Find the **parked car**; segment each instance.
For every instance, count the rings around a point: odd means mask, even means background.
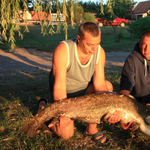
[[[119,26],[124,27],[128,24],[128,20],[126,19],[120,18],[116,16],[114,20],[112,21],[106,21],[105,19],[99,18],[95,18],[95,22],[101,27],[105,25]]]

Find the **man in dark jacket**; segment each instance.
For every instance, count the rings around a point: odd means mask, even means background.
[[[130,55],[128,57],[125,62],[122,72],[121,80],[120,85],[120,93],[124,95],[131,95],[135,97],[139,102],[150,103],[150,29],[142,34],[140,41],[135,45],[134,49]]]

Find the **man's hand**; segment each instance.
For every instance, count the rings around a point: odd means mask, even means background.
[[[63,128],[69,126],[70,122],[71,124],[71,119],[67,117],[63,116],[62,115],[59,119],[59,124],[56,124],[61,128]]]
[[[115,111],[114,114],[109,117],[107,121],[111,123],[116,123],[120,121],[120,116],[118,111]]]
[[[123,129],[128,130],[133,130],[133,126],[132,128],[133,122],[128,122],[130,123],[121,123],[121,124],[123,128]],[[134,130],[136,130],[135,128]]]
[[[71,119],[67,117],[63,116],[62,115],[59,119],[59,120],[58,124],[57,122],[56,125],[60,127],[61,128],[63,128],[69,126],[71,122]],[[51,123],[47,126],[50,128],[55,125],[56,123]],[[52,122],[53,122],[53,121],[52,120]],[[54,120],[54,122],[55,122],[55,121]]]

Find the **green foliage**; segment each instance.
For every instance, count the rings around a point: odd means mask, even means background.
[[[95,17],[93,13],[87,12],[83,14],[83,18],[86,23],[87,21],[90,22],[95,22]]]
[[[101,38],[102,38],[101,41],[101,45],[104,49],[106,52],[117,51],[126,51],[130,52],[132,51],[134,46],[138,39],[137,38],[133,38],[131,34],[128,31],[128,27],[123,27],[125,28],[119,27],[118,26],[115,30],[116,30],[116,35],[114,34],[114,28],[113,30],[112,26],[105,26],[107,27],[102,27],[101,30],[102,35]],[[119,38],[119,42],[116,40]],[[121,37],[120,35],[121,33]],[[116,38],[117,36],[117,39]]]
[[[23,36],[21,32],[20,33],[20,28],[19,24],[20,20],[19,21],[20,17],[20,9],[21,11],[20,5],[20,1],[16,0],[13,1],[9,0],[5,0],[1,1],[1,9],[0,13],[1,23],[1,29],[0,27],[1,33],[5,41],[9,41],[11,44],[11,49],[14,49],[15,45],[15,37],[14,39],[15,32],[18,32],[19,35],[22,39]],[[23,9],[27,9],[27,7],[26,0],[24,0],[22,3],[22,6],[25,8]]]
[[[109,2],[108,0],[106,8],[106,13],[105,11],[106,15],[109,15],[111,19],[113,17],[114,13],[112,8],[112,4],[110,0]]]
[[[1,33],[0,33],[3,37],[5,41],[9,41],[11,45],[11,49],[15,49],[15,37],[14,37],[17,32],[22,39],[23,37],[23,32],[21,32],[20,27],[19,25],[20,21],[21,14],[26,12],[29,8],[29,10],[34,10],[37,12],[41,11],[45,11],[47,15],[52,13],[50,12],[56,13],[58,14],[63,13],[64,17],[64,25],[65,39],[67,39],[67,28],[68,30],[67,22],[71,22],[72,27],[74,25],[74,21],[78,26],[81,23],[83,15],[84,12],[88,12],[95,13],[101,16],[96,16],[103,18],[107,20],[113,20],[113,11],[118,17],[122,17],[121,15],[126,18],[126,14],[130,14],[128,13],[129,11],[132,15],[132,10],[135,6],[135,2],[130,0],[109,0],[107,4],[103,6],[103,1],[94,2],[88,1],[90,2],[84,2],[80,1],[78,4],[78,1],[71,0],[65,1],[67,0],[63,0],[63,2],[59,0],[53,1],[55,0],[33,0],[35,1],[29,0],[1,0],[0,2],[1,2],[0,6],[1,8],[0,13],[1,25],[0,29]],[[51,21],[47,19],[40,22],[41,26],[41,32],[44,36],[45,35],[50,33],[52,36],[54,33],[60,33],[60,22],[58,22],[57,31],[55,32],[53,29],[53,25],[51,25]],[[26,24],[25,32],[29,32],[28,27]],[[25,16],[24,20],[21,20],[27,23],[27,17]],[[92,18],[89,20],[92,20],[93,16]],[[48,15],[45,16],[48,17]]]
[[[79,4],[84,8],[84,12],[88,12],[95,13],[99,14],[100,12],[100,4],[97,0],[97,2],[88,1],[88,2],[79,1]]]
[[[80,4],[76,3],[75,5],[74,3],[74,22],[78,25],[79,25],[82,19],[83,13],[84,13],[84,9],[83,8]]]
[[[63,0],[63,13],[64,23],[64,27],[65,37],[66,41],[68,37],[67,34],[67,26],[68,28],[66,20],[67,16],[67,11],[66,4],[66,0]]]
[[[140,38],[140,37],[144,31],[149,30],[150,30],[150,16],[143,18],[141,18],[131,23],[131,27],[130,25],[129,30],[133,35],[134,37],[139,38]]]
[[[103,15],[104,15],[104,8],[102,3],[100,3],[100,14]]]
[[[30,11],[33,10],[33,0],[26,0],[26,3]],[[24,0],[19,0],[17,1],[20,3],[20,7],[23,11],[24,7]],[[19,2],[19,1],[20,1],[21,2]]]
[[[132,10],[133,10],[137,2],[134,2],[134,0],[112,0],[113,6],[112,4],[113,11],[115,15],[121,18],[124,18],[132,20],[133,18],[133,14]]]
[[[114,13],[112,7],[112,3],[113,2],[109,1],[108,0],[107,5],[103,6],[105,7],[100,6],[101,8],[101,12],[97,14],[98,19],[99,18],[102,18],[108,21],[110,21],[114,19]]]
[[[52,4],[57,7],[53,7],[56,8],[57,8],[57,15],[63,12],[64,24],[65,39],[67,39],[67,21],[66,19],[67,15],[66,4],[66,0],[63,0],[63,3],[60,4],[59,0],[57,0],[57,3],[53,2],[50,0],[33,0],[35,1],[27,0],[2,0],[1,3],[0,7],[1,7],[0,15],[1,23],[1,29],[0,27],[2,37],[4,38],[4,41],[8,41],[11,45],[11,49],[13,50],[16,47],[15,42],[15,35],[18,31],[18,35],[22,38],[23,38],[23,35],[20,28],[20,21],[25,21],[23,22],[27,23],[27,16],[26,12],[28,11],[28,6],[32,6],[33,4],[33,8],[35,12],[40,12],[45,11],[45,16],[43,16],[47,19],[40,20],[41,29],[41,33],[44,35],[48,34],[50,33],[51,35],[55,33],[59,33],[60,31],[60,24],[59,20],[57,26],[58,24],[57,32],[56,32],[52,29],[54,28],[52,24],[48,14],[52,15],[51,14],[52,10]],[[25,30],[25,31],[29,32],[27,24]],[[25,16],[22,17],[22,14],[25,14]],[[73,11],[73,9],[71,9],[71,14]],[[71,18],[73,22],[73,17],[71,17]],[[58,18],[57,18],[58,20],[60,19]]]

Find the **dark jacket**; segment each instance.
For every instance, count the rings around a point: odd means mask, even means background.
[[[138,101],[145,102],[150,102],[150,61],[145,60],[141,54],[140,51],[139,44],[137,43],[134,48],[134,49],[130,55],[128,57],[125,62],[122,72],[121,80],[120,85],[120,90],[129,90],[131,95],[133,95]]]

